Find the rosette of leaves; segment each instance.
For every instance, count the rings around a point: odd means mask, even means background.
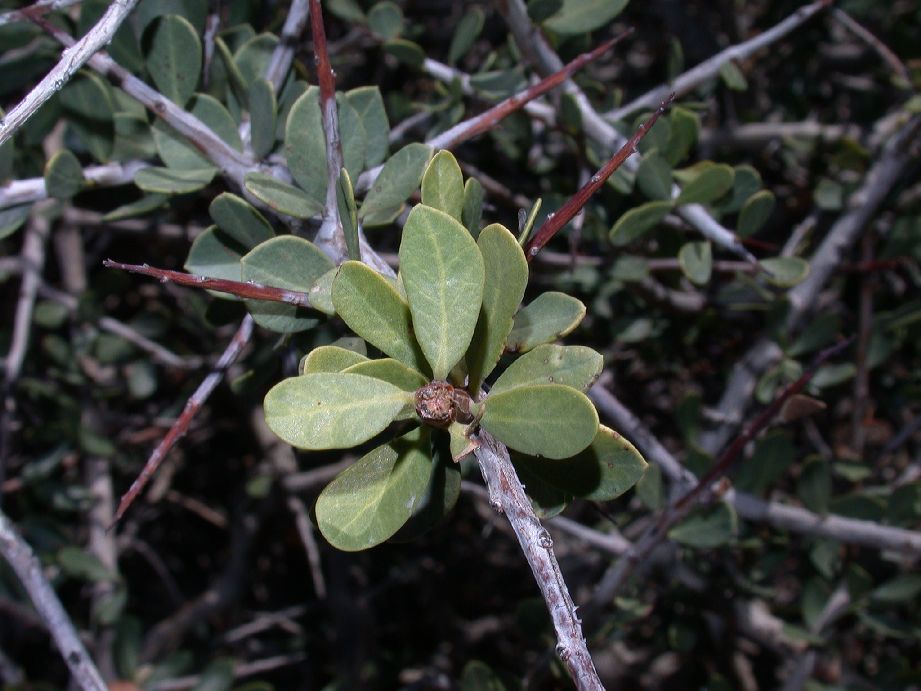
[[[345,550],[360,550],[387,540],[412,519],[404,533],[414,533],[434,523],[452,507],[459,491],[459,473],[455,462],[475,449],[482,429],[510,447],[537,504],[556,512],[574,495],[603,501],[618,496],[640,479],[646,464],[628,441],[599,424],[598,415],[585,393],[602,371],[602,356],[588,347],[551,344],[577,327],[586,310],[580,301],[561,293],[544,293],[519,310],[528,278],[527,262],[516,238],[503,225],[491,224],[474,235],[464,224],[466,187],[454,156],[443,151],[433,158],[422,180],[422,203],[409,212],[399,247],[400,276],[391,281],[360,262],[348,261],[339,267],[331,284],[331,305],[352,331],[384,355],[376,360],[339,346],[322,346],[310,352],[301,363],[301,375],[278,382],[264,398],[268,426],[286,442],[305,450],[345,449],[374,440],[382,441],[323,489],[316,504],[316,519],[322,533],[334,545]],[[505,351],[521,354],[488,386],[492,373]]]

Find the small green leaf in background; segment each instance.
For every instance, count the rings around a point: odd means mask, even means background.
[[[476,393],[501,356],[514,322],[514,316],[523,297],[528,280],[528,266],[522,249],[511,232],[499,224],[492,224],[481,231],[477,243],[483,258],[485,274],[482,305],[471,344],[466,357],[468,369],[470,390]]]
[[[651,201],[634,208],[622,215],[610,230],[610,239],[615,246],[622,246],[627,245],[658,225],[672,209],[673,205],[671,201]]]
[[[356,0],[331,0],[328,4],[329,11],[336,16],[350,23],[363,24],[367,21],[365,14],[361,7]]]
[[[562,8],[563,0],[528,0],[527,9],[529,18],[535,23],[541,23],[555,14]]]
[[[734,170],[731,166],[724,164],[715,164],[711,162],[704,162],[674,173],[685,186],[675,201],[676,205],[696,203],[707,204],[718,199],[732,189],[734,178]]]
[[[399,215],[405,202],[418,187],[432,154],[432,148],[422,143],[411,143],[401,149],[388,159],[378,177],[367,194],[358,212],[358,216],[366,226],[383,225],[390,223]]]
[[[90,582],[106,582],[115,580],[115,575],[94,555],[77,546],[66,546],[57,551],[57,562],[63,572],[71,577]]]
[[[147,68],[158,90],[178,105],[184,106],[195,90],[201,73],[202,57],[202,47],[198,32],[184,17],[177,15],[164,15],[156,23],[149,37],[149,48],[146,58]]]
[[[464,197],[463,208],[461,216],[461,221],[475,239],[479,237],[482,214],[485,191],[481,183],[475,178],[468,178],[464,187]]]
[[[562,35],[576,35],[592,31],[603,26],[619,15],[626,5],[628,0],[563,0],[562,8],[553,16],[544,22],[544,27]]]
[[[798,257],[772,257],[761,261],[760,265],[767,272],[770,282],[779,287],[788,288],[796,285],[805,279],[809,272],[809,265],[807,261]]]
[[[17,231],[25,222],[28,218],[33,204],[24,204],[3,209],[0,209],[0,240],[7,238]]]
[[[484,285],[484,263],[479,248],[467,230],[456,220],[442,211],[420,204],[412,210],[405,224],[399,250],[401,275],[411,310],[415,336],[432,369],[434,378],[443,380],[462,357],[470,344],[481,308]],[[462,205],[462,184],[458,201]]]
[[[607,427],[600,426],[591,444],[585,449],[574,456],[560,461],[520,456],[515,459],[516,466],[526,465],[532,474],[570,495],[593,501],[611,501],[634,486],[644,475],[647,465],[639,452],[626,439]]]
[[[735,62],[730,60],[724,63],[720,66],[719,73],[721,78],[728,88],[737,91],[743,91],[747,89],[748,84],[743,74]]]
[[[82,168],[76,156],[70,151],[66,149],[62,149],[54,154],[48,161],[44,170],[44,180],[46,190],[49,196],[61,199],[70,199],[80,192],[84,184],[84,177]]]
[[[828,462],[820,457],[810,459],[803,465],[797,480],[797,494],[809,510],[822,515],[827,514],[832,488],[832,481]]]
[[[773,193],[767,190],[762,190],[750,196],[743,205],[740,212],[736,230],[741,237],[748,237],[759,231],[772,214],[775,204],[775,197]]]
[[[429,164],[423,176],[421,186],[421,198],[424,205],[443,211],[457,220],[461,221],[464,204],[464,182],[461,170],[454,156],[448,150],[442,150],[435,155]]]
[[[683,545],[703,549],[710,549],[724,545],[732,541],[737,533],[738,525],[736,511],[724,502],[720,502],[716,506],[701,510],[693,513],[668,532],[669,538]]]
[[[717,208],[722,213],[735,213],[740,211],[744,203],[754,194],[762,188],[762,179],[760,174],[753,166],[746,164],[733,167],[735,172],[732,191],[726,198],[720,201]]]
[[[914,573],[905,573],[897,576],[885,582],[873,590],[870,594],[870,598],[874,603],[885,604],[905,604],[915,602],[921,593],[921,575]]]
[[[636,182],[643,194],[651,200],[671,200],[672,179],[671,174],[671,167],[666,159],[657,152],[653,151],[643,157],[636,174]]]
[[[298,98],[290,109],[287,120],[285,134],[284,151],[290,172],[296,183],[317,206],[322,210],[325,200],[327,181],[325,140],[319,103],[319,90],[315,87],[311,87]]]
[[[507,339],[506,349],[515,352],[525,352],[539,345],[550,342],[567,335],[577,327],[584,317],[586,312],[585,305],[577,299],[563,293],[553,291],[542,294],[515,315],[513,328]]]
[[[316,505],[317,524],[322,534],[333,546],[345,551],[356,551],[372,547],[390,538],[405,524],[425,495],[432,469],[428,432],[422,428],[417,429],[371,451],[335,478],[319,495]]]
[[[844,202],[844,191],[842,185],[837,181],[827,178],[821,178],[816,187],[814,193],[814,201],[817,207],[825,211],[838,211],[842,209]]]
[[[478,660],[470,660],[464,667],[460,683],[460,691],[506,691],[505,687],[498,676],[488,665]],[[529,5],[530,10],[530,4],[535,4],[533,0]],[[533,21],[539,21],[537,18]]]
[[[242,198],[230,193],[224,192],[214,198],[209,207],[209,214],[217,226],[226,234],[245,248],[250,249],[261,243],[274,237],[275,233],[272,227],[262,214]]]
[[[146,192],[170,195],[191,193],[199,190],[209,185],[216,173],[215,169],[203,169],[181,170],[157,167],[150,167],[139,170],[135,175],[134,182],[139,188]]]
[[[551,383],[562,384],[586,392],[600,375],[603,367],[603,358],[599,353],[585,346],[565,346],[550,344],[540,345],[517,359],[503,372],[490,389],[490,395],[515,387]]]
[[[352,184],[347,170],[342,167],[337,183],[337,205],[348,252],[349,259],[360,261],[360,254],[358,228],[357,211]]]
[[[258,245],[241,259],[242,280],[269,286],[301,292],[308,292],[317,279],[333,267],[332,263],[316,245],[302,238],[291,235],[284,235],[266,241]],[[264,328],[281,333],[292,333],[306,330],[316,325],[317,321],[314,314],[302,308],[277,302],[246,300],[246,305],[257,324]]]
[[[264,403],[266,422],[275,434],[293,446],[308,450],[348,448],[368,440],[386,428],[408,401],[412,401],[412,395],[386,382],[362,375],[339,373],[314,373],[288,378],[275,385],[266,395]]]
[[[375,4],[368,12],[367,19],[368,27],[381,38],[385,40],[394,39],[402,33],[404,21],[402,11],[399,6],[389,0],[385,0]]]
[[[672,106],[669,117],[671,126],[668,141],[664,153],[668,163],[674,166],[687,157],[696,143],[700,126],[699,118],[694,112],[679,106]]]
[[[221,659],[213,662],[207,666],[195,685],[191,691],[229,691],[233,685],[235,677],[233,660],[227,659]]]
[[[351,330],[386,354],[420,371],[428,371],[423,354],[414,338],[409,305],[389,282],[364,264],[348,260],[341,266],[332,286],[332,301],[337,313]]]
[[[258,199],[277,212],[297,218],[309,218],[321,212],[324,207],[323,202],[318,201],[300,189],[284,183],[269,175],[261,173],[248,173],[244,179],[244,187]]]
[[[542,384],[516,387],[488,396],[483,404],[482,427],[508,446],[525,454],[555,459],[567,458],[580,452],[592,442],[598,430],[598,416],[590,400],[582,393],[570,387],[557,384]]]
[[[251,143],[254,155],[260,159],[265,157],[274,149],[275,143],[277,105],[276,97],[273,85],[266,79],[259,78],[252,81],[249,87],[247,99],[250,113],[250,121]]]
[[[367,148],[367,134],[361,118],[345,94],[337,93],[336,98],[338,112],[340,135],[344,166],[350,172],[350,176],[357,178],[365,166],[365,152]]]
[[[388,138],[390,127],[387,114],[379,88],[375,86],[366,86],[350,90],[344,95],[360,120],[366,135],[364,167],[370,168],[378,165],[386,159],[389,148]]]
[[[689,280],[698,285],[704,285],[709,281],[712,270],[712,250],[709,241],[686,242],[680,249],[678,256],[679,265],[683,273]]]
[[[102,220],[106,222],[112,222],[145,215],[164,206],[168,195],[158,194],[145,194],[135,201],[122,205],[103,215]]]
[[[299,374],[306,374],[326,372],[340,372],[356,364],[370,361],[365,355],[339,346],[331,345],[324,345],[313,349],[302,358],[299,364]]]
[[[384,45],[384,50],[395,58],[400,62],[410,67],[420,68],[423,65],[426,57],[424,50],[416,43],[402,38],[398,38],[387,41]]]
[[[483,28],[485,17],[483,11],[475,5],[463,16],[458,24],[451,41],[448,52],[448,64],[453,65],[465,55],[481,32]]]

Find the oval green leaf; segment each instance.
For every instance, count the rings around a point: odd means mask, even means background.
[[[631,488],[644,476],[647,464],[633,445],[616,432],[606,427],[600,426],[591,444],[581,452],[569,459],[558,461],[516,455],[515,461],[516,467],[523,465],[534,475],[567,494],[593,501],[611,501]]]
[[[323,211],[323,203],[315,199],[300,189],[282,182],[269,175],[261,173],[248,173],[244,179],[244,187],[258,199],[277,212],[298,218],[309,218]]]
[[[416,390],[428,383],[427,378],[417,371],[392,358],[383,358],[358,363],[344,370],[347,373],[361,374],[383,380],[403,390],[414,394]],[[409,402],[398,415],[396,419],[414,419],[416,415],[414,402]]]
[[[385,429],[411,399],[412,395],[384,381],[361,375],[340,373],[307,374],[282,380],[267,393],[264,403],[266,421],[271,430],[286,442],[301,449],[312,450],[347,448],[363,443]]]
[[[446,213],[457,220],[461,220],[464,203],[464,182],[462,172],[455,158],[450,151],[442,150],[435,155],[429,164],[423,176],[421,186],[421,198],[424,205],[437,209]]]
[[[351,176],[356,178],[365,167],[365,153],[367,146],[367,135],[362,120],[345,95],[340,93],[337,97],[337,102],[339,125],[344,167],[348,170]]]
[[[671,168],[667,160],[656,151],[653,151],[643,157],[636,174],[636,183],[643,194],[651,200],[667,200],[671,198],[672,183]]]
[[[685,186],[675,201],[676,205],[695,203],[706,204],[717,200],[733,188],[735,171],[731,166],[724,164],[716,164],[709,162],[704,162],[682,172],[686,180]]]
[[[275,234],[273,228],[261,213],[243,199],[233,194],[225,192],[214,198],[209,207],[209,213],[215,224],[225,233],[247,249],[252,248],[261,243],[273,238]]]
[[[760,230],[770,217],[775,207],[775,195],[767,190],[761,190],[750,196],[741,207],[737,227],[737,233],[743,237],[748,237]]]
[[[525,352],[539,345],[551,342],[572,332],[582,320],[586,313],[585,305],[577,299],[563,293],[552,291],[542,294],[515,315],[513,328],[507,339],[506,349],[515,352]]]
[[[592,31],[603,26],[619,14],[627,4],[627,0],[563,0],[563,5],[561,9],[544,23],[545,27],[559,34],[568,35],[576,35]]]
[[[432,153],[432,148],[422,143],[413,143],[405,146],[388,159],[381,172],[366,195],[358,214],[359,219],[363,220],[365,226],[385,225],[391,223],[402,211],[404,203],[418,187]]]
[[[672,209],[673,205],[671,201],[652,201],[632,209],[621,216],[611,229],[609,236],[613,244],[617,246],[625,246],[658,225]]]
[[[289,169],[296,183],[321,210],[325,200],[327,180],[325,140],[319,104],[319,92],[317,88],[311,87],[295,101],[289,112],[286,125],[284,150]]]
[[[308,292],[319,278],[333,267],[332,263],[318,247],[305,239],[291,235],[284,235],[266,241],[258,245],[241,259],[242,281],[252,281],[263,285],[302,292]],[[282,333],[293,333],[306,330],[316,325],[315,315],[303,308],[277,302],[246,300],[246,305],[257,324],[267,329]]]
[[[424,498],[431,477],[432,463],[429,451],[429,435],[424,429],[419,428],[371,451],[335,478],[319,495],[315,508],[318,527],[326,539],[336,548],[346,551],[356,551],[372,547],[388,539],[404,525]]]
[[[307,374],[327,372],[341,372],[354,365],[370,361],[366,356],[349,349],[333,345],[325,345],[313,349],[302,358],[299,364],[299,374]]]
[[[706,241],[685,243],[679,250],[678,259],[679,265],[682,271],[689,280],[698,285],[704,285],[709,281],[712,271],[712,251],[710,243]]]
[[[70,150],[62,149],[54,154],[48,161],[44,170],[44,181],[46,190],[49,196],[60,199],[70,199],[82,190],[84,183],[84,177],[82,168],[76,156]]]
[[[207,186],[212,181],[216,172],[214,168],[182,170],[158,167],[150,167],[139,170],[135,175],[134,183],[145,192],[171,195],[178,194],[185,194],[197,191]]]
[[[809,265],[807,261],[798,257],[776,257],[765,259],[760,262],[762,268],[768,272],[770,282],[780,287],[787,288],[797,285],[807,277],[809,272]]]
[[[384,0],[377,3],[368,11],[367,18],[368,27],[381,38],[385,40],[396,38],[403,31],[403,13],[399,6],[390,0]]]
[[[213,226],[208,228],[196,237],[193,242],[183,267],[192,274],[237,281],[241,280],[241,259],[247,248],[241,245],[232,238]],[[240,299],[230,294],[209,291],[212,295],[221,299],[236,301]]]
[[[736,513],[726,502],[721,502],[714,507],[696,511],[668,532],[668,537],[683,545],[704,549],[711,549],[731,542],[737,533],[738,525]]]
[[[461,217],[461,221],[474,238],[478,238],[480,232],[480,228],[485,191],[481,183],[475,178],[467,178],[464,188],[464,203]]]
[[[357,211],[351,179],[346,168],[341,168],[337,182],[336,193],[338,210],[349,258],[353,260],[360,260],[359,231],[357,216]]]
[[[597,412],[589,399],[578,390],[559,384],[543,384],[516,387],[488,396],[483,404],[482,427],[508,446],[525,454],[555,459],[569,458],[585,449],[595,438],[599,425]]]
[[[400,38],[396,38],[388,41],[384,44],[384,50],[405,65],[418,68],[424,64],[426,55],[423,49],[415,42]]]
[[[519,386],[528,386],[538,384],[561,384],[586,392],[600,375],[603,368],[603,357],[593,349],[583,346],[564,346],[544,343],[515,360],[496,381],[490,389],[490,395]]]
[[[201,73],[202,57],[202,45],[197,31],[184,17],[177,15],[165,15],[160,18],[152,30],[146,61],[147,68],[158,90],[180,106],[184,106],[195,90]]]
[[[476,243],[460,222],[440,210],[421,205],[412,210],[405,225],[399,251],[401,275],[408,299],[416,338],[431,367],[435,379],[445,379],[452,368],[463,356],[471,341],[481,307],[484,287],[484,262]]]
[[[366,144],[364,165],[368,168],[376,166],[385,160],[389,149],[389,143],[388,139],[390,127],[388,118],[380,91],[377,86],[366,86],[350,90],[344,95],[360,119],[366,135]]]
[[[277,106],[276,97],[273,85],[266,79],[261,78],[253,80],[249,87],[247,99],[250,113],[250,128],[253,153],[260,159],[268,155],[273,149],[275,145]]]
[[[412,320],[409,305],[389,282],[364,264],[348,260],[341,266],[332,286],[332,301],[336,311],[351,330],[386,354],[420,371],[428,371],[424,356],[413,336]]]
[[[484,262],[485,276],[482,305],[473,338],[466,355],[469,377],[469,387],[471,391],[478,391],[482,383],[494,368],[505,347],[507,339],[513,325],[514,316],[523,298],[528,279],[528,265],[520,245],[510,231],[497,223],[482,229],[477,241]]]

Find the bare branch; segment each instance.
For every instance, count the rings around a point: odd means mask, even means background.
[[[832,18],[861,40],[868,44],[892,69],[904,83],[907,88],[911,83],[911,75],[907,67],[890,48],[871,32],[855,20],[847,12],[835,6],[831,12]]]
[[[131,161],[127,162],[114,162],[102,165],[88,166],[83,169],[83,176],[90,187],[107,187],[123,185],[132,183],[137,172],[144,168],[151,167],[149,163],[141,161]],[[19,180],[13,180],[0,187],[0,208],[36,202],[48,198],[44,177],[37,177]]]
[[[107,10],[95,25],[78,41],[69,46],[62,54],[61,59],[21,102],[12,108],[4,118],[0,119],[0,144],[6,141],[55,93],[59,91],[92,56],[110,42],[119,26],[135,6],[138,0],[112,0]]]
[[[279,38],[279,42],[274,51],[265,72],[265,78],[272,83],[276,91],[280,91],[285,77],[292,63],[296,45],[306,25],[309,14],[309,0],[292,0]]]
[[[0,552],[17,576],[52,636],[76,683],[85,691],[106,691],[106,686],[60,601],[43,574],[41,565],[31,548],[18,533],[7,516],[0,510]]]
[[[68,8],[79,3],[83,0],[39,0],[31,6],[6,12],[0,15],[0,26],[11,23],[31,21],[32,17],[54,11]]]

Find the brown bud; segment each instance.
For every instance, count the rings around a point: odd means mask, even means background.
[[[415,394],[415,406],[417,414],[427,424],[438,427],[447,428],[455,419],[455,405],[454,400],[455,388],[447,382],[435,380],[418,389]]]

